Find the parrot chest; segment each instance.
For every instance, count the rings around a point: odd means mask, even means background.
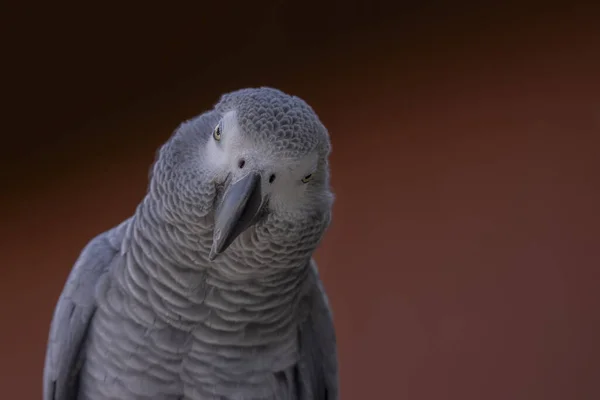
[[[288,398],[287,392],[291,392],[290,373],[298,358],[295,315],[297,311],[292,308],[257,310],[219,306],[215,299],[207,295],[204,302],[190,306],[185,314],[189,319],[182,323],[157,314],[152,307],[119,289],[117,285],[108,285],[100,295],[99,304],[88,340],[86,363],[82,372],[82,389],[120,398],[208,399],[213,398],[243,398],[253,393],[252,398]],[[193,315],[197,320],[191,321]]]

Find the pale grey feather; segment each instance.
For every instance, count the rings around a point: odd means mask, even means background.
[[[95,292],[97,285],[101,282],[113,261],[117,257],[127,221],[118,227],[99,235],[90,241],[82,251],[68,277],[63,290],[56,305],[51,325],[44,367],[43,392],[43,399],[66,400],[77,399],[77,393],[78,376],[84,356],[82,350],[88,329],[96,309]]]
[[[45,399],[63,400],[76,391],[77,399],[337,399],[337,359],[334,329],[327,300],[311,257],[329,224],[333,197],[330,191],[327,161],[330,148],[327,132],[307,103],[272,88],[242,90],[224,96],[214,109],[182,124],[159,152],[151,176],[148,192],[132,217],[116,229],[94,240],[83,252],[61,297],[53,322],[45,378]],[[262,188],[269,195],[268,212],[254,225],[241,233],[217,259],[209,259],[214,240],[215,204],[223,197],[223,189],[237,172],[236,163],[242,155],[249,162],[246,168],[281,177],[277,183],[263,181]],[[218,145],[211,141],[215,125],[224,120],[229,142]],[[78,298],[77,319],[67,318],[70,298]],[[299,181],[307,172],[315,177],[308,186]],[[71,369],[81,348],[81,369]],[[74,292],[77,281],[85,293]],[[101,250],[105,252],[97,259],[89,259]],[[59,390],[52,396],[54,381]]]
[[[299,337],[300,359],[297,365],[299,380],[298,399],[330,400],[339,398],[339,389],[337,343],[332,313],[327,296],[320,279],[316,264],[313,259],[311,268],[313,283],[312,288],[313,292],[310,298],[310,311],[307,318],[299,325]]]

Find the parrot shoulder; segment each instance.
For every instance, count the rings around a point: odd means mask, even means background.
[[[338,362],[336,336],[331,308],[324,288],[318,272],[316,262],[311,259],[310,264],[312,282],[308,300],[310,305],[308,315],[300,325],[298,334],[300,359],[296,367],[297,385],[298,392],[297,397],[301,399],[339,400],[339,392]]]
[[[43,400],[70,400],[76,398],[78,374],[81,367],[82,356],[81,352],[90,323],[96,310],[95,289],[102,277],[108,270],[115,257],[119,255],[120,245],[125,234],[126,227],[130,220],[126,220],[118,226],[99,235],[90,240],[82,250],[69,275],[56,305],[51,323],[45,359],[43,379]]]

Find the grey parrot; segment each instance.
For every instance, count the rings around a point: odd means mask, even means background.
[[[300,98],[269,87],[240,89],[221,96],[212,109],[180,124],[165,144],[160,147],[151,168],[147,192],[129,219],[91,239],[79,254],[58,300],[51,322],[43,376],[43,396],[44,400],[100,399],[253,399],[338,400],[339,396],[336,338],[331,309],[312,255],[330,224],[334,199],[330,186],[328,158],[332,147],[327,130],[311,107]]]

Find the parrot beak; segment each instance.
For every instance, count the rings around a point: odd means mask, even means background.
[[[263,203],[263,198],[261,194],[261,177],[259,173],[252,172],[227,187],[221,201],[218,205],[215,214],[215,223],[212,246],[210,251],[209,258],[212,261],[220,254],[225,251],[238,236],[247,229],[258,221]]]

